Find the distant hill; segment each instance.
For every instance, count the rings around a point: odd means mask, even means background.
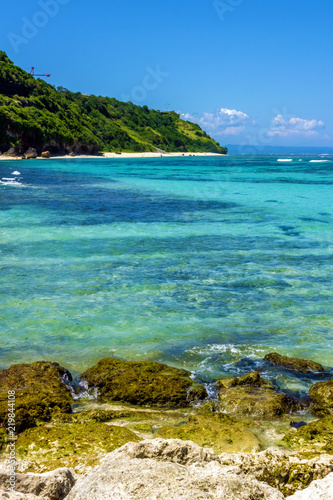
[[[260,155],[315,155],[326,154],[333,155],[333,147],[327,147],[295,146],[267,146],[245,145],[227,145],[228,152],[231,154]]]
[[[61,88],[56,88],[41,79],[36,79],[13,63],[4,52],[0,51],[0,151],[4,152],[13,146],[19,154],[34,146],[39,151],[48,150],[52,153],[74,152],[79,153],[95,153],[99,151],[145,152],[162,150],[168,152],[211,152],[225,154],[227,149],[222,147],[197,125],[181,119],[177,112],[163,112],[150,109],[146,106],[137,106],[130,102],[125,103],[112,98],[92,95],[87,96]]]

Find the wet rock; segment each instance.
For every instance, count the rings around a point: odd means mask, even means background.
[[[81,500],[86,499],[95,500],[120,498],[130,500],[155,500],[159,498],[174,500],[201,500],[206,499],[227,500],[255,500],[260,499],[281,500],[285,497],[277,490],[252,478],[246,478],[232,472],[230,468],[221,466],[215,458],[213,452],[202,451],[190,442],[155,440],[151,443],[147,441],[134,445],[129,444],[118,450],[106,456],[101,465],[79,479],[67,498],[69,500]]]
[[[233,415],[244,417],[274,418],[301,408],[300,404],[289,394],[281,393],[277,393],[270,382],[263,379],[258,372],[252,372],[242,377],[222,380],[217,382],[217,386],[221,387],[219,394],[220,404],[220,408],[224,411]]]
[[[264,418],[265,419],[278,417],[289,412],[299,410],[301,406],[290,396],[283,393],[277,393],[260,388],[256,389],[234,388],[235,389],[223,390],[218,394],[221,402],[221,409],[233,415],[240,416]]]
[[[50,470],[61,467],[69,467],[73,469],[76,467],[87,467],[96,465],[100,460],[103,455],[112,451],[130,441],[135,442],[140,440],[138,436],[127,428],[98,422],[83,422],[53,426],[42,426],[24,431],[18,438],[16,442],[16,454],[19,459],[25,459],[37,465],[30,470],[38,470],[42,465],[46,470]]]
[[[210,415],[192,415],[187,423],[177,426],[171,426],[169,425],[161,427],[155,434],[155,436],[167,439],[174,438],[185,440],[190,440],[203,447],[213,448],[215,453],[228,452],[252,452],[259,451],[259,443],[257,438],[251,430],[243,424],[223,413],[218,413]]]
[[[315,421],[301,427],[296,431],[292,431],[285,436],[283,440],[285,444],[293,449],[296,449],[302,451],[309,451],[315,453],[324,452],[333,453],[333,416],[329,416]]]
[[[260,376],[259,372],[255,371],[244,375],[243,377],[238,377],[223,379],[216,382],[216,385],[227,389],[238,386],[262,387],[267,388],[273,388],[273,384],[271,382],[264,379]]]
[[[26,159],[33,159],[37,158],[38,155],[36,149],[31,147],[25,152],[24,157]]]
[[[47,498],[49,500],[63,500],[68,494],[74,485],[75,481],[71,471],[66,468],[62,468],[41,474],[35,474],[31,473],[27,474],[16,474],[15,479],[15,491],[26,495],[31,494],[37,497]],[[7,488],[9,477],[7,474],[0,473],[0,488],[4,490]]]
[[[171,367],[164,364],[153,362],[131,362],[110,358],[101,359],[95,366],[82,373],[81,379],[85,380],[90,387],[97,386],[99,393],[99,399],[106,401],[119,401],[139,405],[182,407],[188,406],[191,402],[203,399],[208,396],[204,386],[193,382],[188,371]]]
[[[270,353],[265,355],[264,360],[284,368],[287,370],[293,371],[297,373],[309,373],[324,372],[324,368],[319,363],[309,360],[294,358],[281,355],[277,353]]]
[[[51,155],[50,151],[44,151],[41,153],[41,157],[44,158],[50,158],[51,156]]]
[[[293,495],[286,498],[286,500],[333,500],[333,472],[323,479],[313,481],[309,487],[301,491],[297,492]]]
[[[57,363],[47,362],[42,361],[29,364],[23,364],[13,365],[8,369],[0,370],[0,422],[6,429],[8,422],[8,391],[15,391],[15,416],[16,432],[21,432],[25,429],[36,426],[39,421],[50,421],[53,414],[58,412],[67,413],[71,413],[73,400],[70,391],[63,381],[71,380],[71,374]]]
[[[309,392],[309,395],[311,403],[311,412],[315,414],[320,416],[329,415],[333,415],[333,379],[325,382],[319,382],[312,385]]]

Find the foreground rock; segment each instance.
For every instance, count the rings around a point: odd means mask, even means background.
[[[41,153],[41,157],[44,158],[51,158],[51,154],[50,151],[44,151]]]
[[[70,391],[66,386],[64,382],[72,379],[71,374],[57,363],[47,362],[42,361],[29,364],[23,364],[13,365],[8,369],[0,370],[0,423],[4,428],[8,427],[7,423],[8,411],[8,390],[15,390],[15,414],[16,432],[21,432],[25,429],[36,426],[39,421],[50,421],[53,414],[58,412],[71,413],[73,400]]]
[[[292,453],[272,448],[270,448],[262,452],[254,454],[220,454],[219,460],[222,465],[233,467],[239,472],[255,478],[260,481],[262,481],[277,489],[287,496],[292,494],[298,490],[303,489],[310,485],[313,480],[323,478],[333,471],[333,455],[318,455],[317,457],[308,459],[304,458],[297,453]]]
[[[37,500],[41,498],[33,494],[25,494],[18,492],[11,492],[4,490],[0,490],[0,500]]]
[[[323,479],[313,481],[309,487],[302,491],[300,491],[291,496],[287,497],[287,500],[333,500],[333,472]]]
[[[277,353],[270,353],[265,355],[264,360],[284,368],[287,370],[293,371],[297,373],[309,373],[324,372],[324,368],[319,363],[309,360],[294,358],[283,356]]]
[[[333,379],[325,382],[319,382],[312,385],[309,392],[309,396],[312,404],[311,407],[311,412],[320,416],[327,415],[333,415]]]
[[[127,402],[136,405],[166,406],[173,407],[186,407],[193,401],[204,399],[208,395],[203,385],[195,384],[190,377],[191,373],[185,370],[171,367],[164,364],[153,362],[131,362],[110,358],[106,358],[101,360],[94,366],[82,374],[81,378],[87,382],[89,387],[97,387],[99,391],[99,398],[104,401],[116,401]]]
[[[300,404],[293,398],[289,395],[284,393],[277,393],[270,382],[266,381],[260,376],[258,372],[253,372],[239,378],[227,379],[218,381],[217,386],[221,387],[219,394],[221,409],[233,415],[244,417],[274,418],[301,408]]]
[[[75,481],[70,469],[62,468],[41,474],[16,474],[15,481],[15,492],[21,493],[26,495],[31,494],[37,497],[47,498],[49,500],[63,500],[68,494],[74,485]],[[8,480],[9,476],[6,474],[0,473],[0,489],[5,490],[8,488]],[[24,498],[30,498],[25,496],[24,496]]]
[[[127,444],[122,448],[106,456],[102,463],[78,481],[66,499],[71,500],[100,500],[104,499],[139,500],[145,499],[150,500],[164,499],[177,500],[201,500],[206,499],[227,500],[255,500],[260,499],[281,500],[285,497],[277,490],[252,478],[245,478],[234,473],[229,469],[220,465],[212,451],[203,451],[191,442],[155,440],[152,445],[149,441],[136,444]]]

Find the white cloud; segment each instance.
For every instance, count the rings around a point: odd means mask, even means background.
[[[308,120],[297,117],[290,118],[287,122],[280,113],[279,114],[272,120],[272,124],[270,129],[268,132],[268,136],[278,136],[282,137],[295,136],[311,137],[319,135],[318,132],[319,129],[325,128],[325,123],[321,120]]]
[[[246,126],[240,126],[234,127],[230,126],[223,130],[215,133],[216,136],[227,135],[231,135],[235,136],[238,135],[244,131],[245,127]]]
[[[212,113],[205,112],[201,117],[192,115],[188,113],[181,116],[181,118],[197,123],[205,130],[216,135],[237,135],[243,131],[245,127],[250,121],[249,116],[244,112],[226,108],[220,108]]]

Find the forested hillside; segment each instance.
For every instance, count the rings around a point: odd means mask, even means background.
[[[74,152],[79,153],[95,153],[99,151],[115,151],[140,152],[162,150],[168,152],[185,151],[226,153],[227,149],[222,147],[205,133],[198,125],[182,120],[177,112],[163,112],[151,109],[146,106],[137,106],[130,102],[125,103],[112,98],[92,95],[86,96],[78,92],[74,93],[64,88],[56,88],[41,79],[36,79],[13,63],[4,52],[0,51],[0,151],[3,152],[14,146],[18,154],[30,147],[36,148],[38,152],[46,149],[54,153]]]

